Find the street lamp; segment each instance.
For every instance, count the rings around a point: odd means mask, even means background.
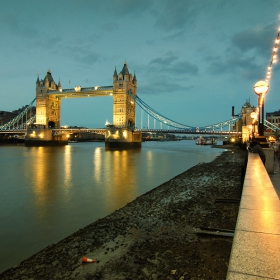
[[[250,115],[250,116],[252,119],[252,138],[256,137],[255,136],[255,123],[258,117],[258,114],[256,112],[252,112]]]
[[[264,135],[264,98],[267,93],[269,89],[267,82],[263,81],[258,81],[254,86],[254,91],[258,97],[259,116],[259,135],[262,136]]]

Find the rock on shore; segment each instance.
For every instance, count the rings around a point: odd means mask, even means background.
[[[198,234],[198,228],[230,229],[234,230],[238,212],[239,203],[218,203],[216,199],[221,198],[239,199],[241,191],[241,169],[244,164],[245,152],[233,147],[232,149],[224,152],[211,163],[202,163],[194,167],[136,199],[122,208],[102,219],[98,220],[59,242],[48,247],[23,262],[19,266],[9,269],[0,275],[0,279],[31,279],[35,280],[50,279],[146,279],[225,279],[232,245],[232,237],[215,236]],[[83,256],[96,260],[96,263],[89,263],[83,264],[81,260]]]

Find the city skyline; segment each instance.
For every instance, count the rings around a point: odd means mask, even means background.
[[[0,34],[3,39],[1,47],[1,74],[0,111],[13,111],[31,102],[35,97],[35,84],[38,76],[42,80],[49,69],[56,83],[60,81],[63,89],[72,88],[78,85],[82,87],[103,86],[112,85],[115,68],[119,74],[125,61],[131,74],[135,73],[138,81],[138,96],[151,107],[166,117],[183,124],[193,126],[206,126],[231,119],[231,107],[235,106],[235,114],[239,112],[248,99],[253,106],[257,106],[257,97],[252,88],[257,81],[265,79],[267,68],[270,62],[275,39],[280,25],[280,2],[276,0],[267,2],[262,0],[232,1],[215,0],[211,1],[151,1],[147,0],[137,1],[120,0],[114,1],[56,1],[41,2],[30,0],[24,2],[15,0],[10,2],[1,3],[1,25]],[[97,97],[88,99],[62,100],[61,115],[61,125],[96,127],[104,127],[106,120],[112,123],[113,111],[112,97]],[[278,62],[273,67],[269,91],[265,100],[265,113],[280,110],[280,96],[277,89],[277,81],[280,75]],[[140,127],[141,109],[137,107],[136,125]],[[150,117],[150,128],[155,124]],[[147,118],[145,114],[143,122],[147,123]],[[157,121],[156,128],[160,128]]]

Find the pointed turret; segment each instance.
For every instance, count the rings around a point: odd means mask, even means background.
[[[137,85],[137,80],[135,72],[134,73],[133,80],[133,84]]]
[[[44,82],[45,87],[48,89],[50,84],[48,79],[47,75],[46,75],[43,82]]]
[[[113,76],[113,82],[116,82],[117,80],[118,75],[117,74],[116,66],[115,65],[115,70]]]
[[[40,83],[39,74],[38,75],[36,82],[36,88],[38,88]]]
[[[129,73],[126,61],[125,62],[123,68],[121,72],[121,73],[124,75],[122,76],[129,75]]]
[[[52,75],[50,70],[48,70],[44,79],[45,86],[46,84],[49,88],[50,87],[52,82],[54,82]]]
[[[61,83],[59,78],[58,87],[57,85],[58,90],[62,91],[62,88]]]

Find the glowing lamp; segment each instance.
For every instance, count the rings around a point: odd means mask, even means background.
[[[76,92],[80,92],[81,90],[81,86],[75,86],[75,88],[74,88]]]
[[[268,83],[265,81],[258,81],[254,86],[254,91],[258,96],[263,95],[264,95],[268,92],[269,88]]]
[[[259,116],[258,114],[259,120],[259,135],[262,136],[264,135],[264,99],[265,95],[268,91],[269,90],[269,86],[267,82],[265,81],[258,81],[254,86],[254,92],[258,95],[259,111]]]
[[[252,112],[250,115],[251,118],[253,119],[257,119],[258,114],[256,112]]]

